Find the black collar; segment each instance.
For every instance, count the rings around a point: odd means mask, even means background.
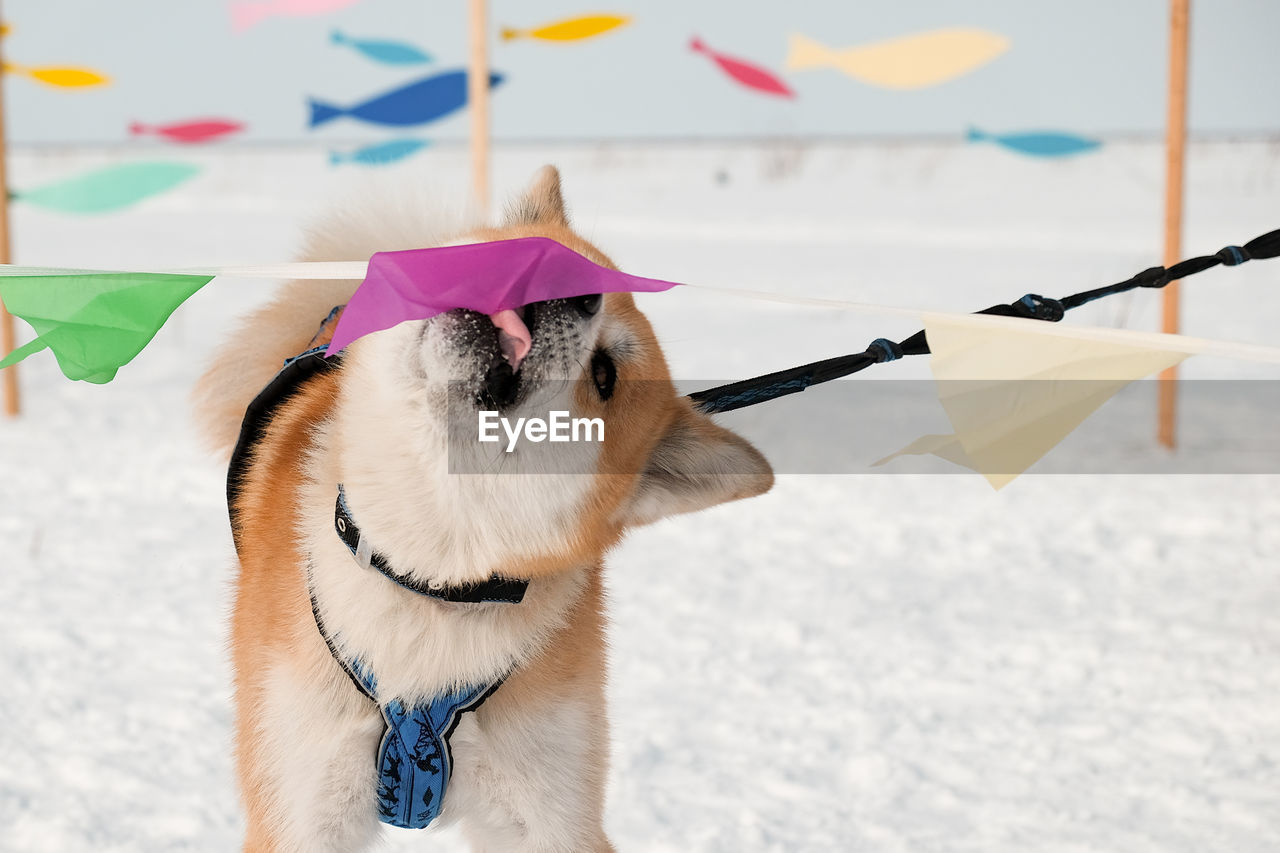
[[[339,484],[335,512],[335,531],[359,563],[375,569],[387,578],[404,588],[417,593],[450,602],[461,603],[475,603],[496,602],[517,604],[521,602],[528,586],[529,580],[507,578],[495,574],[489,580],[472,584],[452,586],[436,586],[401,575],[392,570],[384,556],[374,551],[369,543],[364,540],[347,506],[343,488]]]
[[[230,461],[227,479],[227,501],[235,547],[239,551],[241,530],[238,502],[252,458],[252,450],[262,438],[275,411],[296,394],[313,376],[340,368],[342,353],[330,358],[326,357],[327,347],[321,339],[326,329],[339,314],[336,307],[325,320],[313,343],[321,343],[286,361],[280,371],[249,405],[242,423],[240,435]],[[387,578],[409,590],[449,602],[468,603],[499,602],[516,604],[521,602],[528,585],[528,580],[510,579],[495,575],[487,581],[471,585],[433,588],[409,578],[402,577],[391,570],[383,556],[371,551],[362,555],[360,531],[352,519],[340,486],[334,525],[337,532],[361,564],[375,568]]]

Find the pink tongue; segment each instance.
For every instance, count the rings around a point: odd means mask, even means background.
[[[521,316],[516,310],[508,309],[488,315],[499,331],[499,341],[501,352],[513,371],[518,370],[520,365],[531,349],[531,335]]]

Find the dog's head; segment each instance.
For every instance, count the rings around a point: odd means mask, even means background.
[[[630,526],[763,493],[773,484],[769,463],[748,442],[695,411],[675,389],[654,332],[628,292],[544,301],[490,316],[461,309],[366,336],[348,349],[341,430],[347,454],[342,477],[369,502],[414,506],[424,550],[447,543],[446,574],[461,582],[491,571],[516,571],[527,577],[595,559]],[[504,227],[474,231],[451,243],[469,243],[537,236],[550,238],[604,266],[616,268],[607,256],[570,229],[556,169],[545,166],[511,207]],[[539,421],[570,439],[557,442],[535,424]],[[378,483],[397,482],[393,497]]]

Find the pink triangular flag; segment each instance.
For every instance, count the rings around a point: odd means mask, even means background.
[[[365,278],[347,305],[326,354],[331,356],[359,337],[409,320],[424,319],[461,307],[489,315],[546,300],[613,292],[661,292],[679,283],[640,277],[604,267],[548,238],[530,237],[476,244],[376,253],[370,260]]]

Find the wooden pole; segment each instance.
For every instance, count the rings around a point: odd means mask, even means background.
[[[1190,0],[1171,0],[1171,17],[1169,87],[1166,145],[1166,176],[1164,254],[1164,265],[1168,267],[1178,262],[1181,252],[1185,150]],[[1172,450],[1176,445],[1177,365],[1161,372],[1158,387],[1158,442]],[[1171,281],[1162,291],[1162,332],[1172,334],[1179,333],[1179,309],[1180,283]]]
[[[4,117],[4,89],[7,75],[0,74],[0,263],[7,264],[11,262],[9,222],[9,199],[7,179],[7,150]],[[0,370],[0,394],[3,398],[3,410],[8,417],[16,417],[20,412],[20,404],[17,365]],[[0,358],[12,352],[15,346],[15,331],[13,318],[0,301]]]
[[[474,199],[479,213],[483,218],[488,218],[490,197],[489,178],[489,91],[488,32],[486,0],[469,0],[470,58],[468,78],[468,97],[471,120],[471,151]]]

